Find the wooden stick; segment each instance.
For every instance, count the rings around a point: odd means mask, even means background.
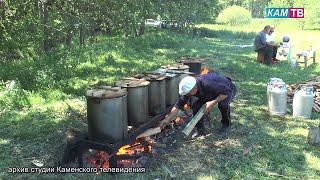
[[[318,104],[314,103],[313,105],[316,107],[316,111],[319,112],[320,110],[320,106]]]
[[[182,132],[186,135],[188,136],[191,132],[195,126],[205,113],[206,108],[206,104],[204,104],[201,108],[191,120],[183,130]]]
[[[152,135],[157,134],[161,132],[161,128],[159,127],[155,127],[157,128],[151,128],[149,129],[137,136],[137,140],[139,138],[151,136]]]

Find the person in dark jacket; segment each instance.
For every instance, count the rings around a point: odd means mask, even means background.
[[[222,118],[221,120],[222,126],[218,133],[221,134],[227,130],[231,124],[230,113],[230,104],[235,96],[236,92],[236,87],[232,82],[230,78],[222,76],[216,73],[210,72],[210,73],[198,76],[199,77],[186,76],[188,77],[183,78],[179,84],[179,92],[180,96],[178,100],[168,116],[160,122],[160,126],[164,126],[167,124],[178,114],[179,110],[184,110],[184,105],[188,103],[191,107],[194,115],[199,111],[203,104],[206,104],[206,112],[210,112],[216,105],[219,108]],[[204,124],[205,119],[208,119],[208,114],[200,120],[196,126],[200,134],[205,132],[204,128]]]
[[[267,42],[267,40],[266,35],[270,33],[271,28],[268,24],[267,26],[265,26],[263,30],[256,35],[254,42],[254,48],[255,52],[259,52],[264,54],[264,63],[268,65],[271,65],[272,63],[272,57],[273,47],[271,43]]]

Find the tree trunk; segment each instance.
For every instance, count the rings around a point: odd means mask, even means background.
[[[72,31],[73,30],[69,29],[67,31],[66,39],[66,43],[67,47],[71,48],[69,47],[71,47],[72,37]]]
[[[45,52],[48,52],[50,50],[49,37],[49,30],[48,26],[49,28],[48,16],[49,14],[48,9],[48,5],[47,3],[49,2],[42,1],[43,5],[42,3],[42,7],[43,17],[42,18],[43,22],[42,20],[43,26],[43,48]]]
[[[138,35],[140,36],[144,35],[145,31],[145,22],[144,18],[141,22],[141,23],[139,27],[139,31]]]
[[[79,44],[80,46],[84,45],[85,41],[85,32],[84,25],[81,24],[80,26],[79,35]]]
[[[253,19],[254,15],[254,0],[251,0],[251,16]]]

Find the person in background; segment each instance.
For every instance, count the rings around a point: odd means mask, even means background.
[[[278,60],[276,59],[278,47],[280,47],[276,44],[275,40],[275,36],[274,29],[275,28],[271,27],[269,32],[270,33],[266,34],[266,40],[267,44],[269,44],[272,48],[272,62],[273,64],[277,62]]]
[[[255,52],[262,53],[264,54],[264,63],[268,65],[271,65],[272,63],[272,56],[273,48],[270,43],[267,42],[266,35],[269,34],[271,27],[268,25],[264,27],[264,29],[257,34],[254,41],[254,48]]]
[[[160,122],[160,127],[163,127],[170,123],[178,113],[180,109],[181,110],[185,110],[184,107],[186,104],[190,106],[194,115],[199,111],[202,105],[206,104],[206,113],[201,120],[197,123],[196,127],[199,134],[203,135],[207,133],[204,126],[205,121],[209,121],[209,117],[207,113],[211,111],[215,106],[218,106],[222,117],[221,121],[222,125],[220,130],[219,130],[218,134],[223,135],[229,128],[231,124],[230,111],[230,104],[235,96],[236,92],[236,88],[234,84],[230,78],[222,76],[214,72],[210,72],[207,74],[200,75],[196,77],[188,76],[182,79],[179,84],[179,92],[180,96],[178,100],[175,105],[165,119]]]

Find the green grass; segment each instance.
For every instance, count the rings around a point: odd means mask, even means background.
[[[251,44],[254,37],[254,32],[262,29],[265,22],[259,22],[243,27],[232,27],[213,25],[203,25],[211,36],[201,38],[169,32],[153,32],[139,39],[116,37],[99,37],[98,43],[81,48],[76,48],[69,50],[58,50],[50,55],[34,60],[1,64],[0,76],[4,81],[18,79],[18,85],[11,93],[1,87],[0,132],[0,178],[8,179],[12,176],[17,179],[29,178],[34,179],[42,178],[63,179],[94,179],[112,178],[108,175],[84,174],[11,174],[6,172],[9,167],[33,167],[32,160],[36,159],[44,162],[44,167],[56,166],[65,145],[64,139],[66,130],[74,128],[86,132],[86,102],[84,96],[85,91],[97,85],[114,83],[117,79],[147,70],[154,69],[161,65],[170,63],[183,57],[195,57],[206,56],[211,58],[206,64],[221,74],[229,76],[234,80],[238,91],[233,106],[232,114],[234,125],[228,138],[224,138],[214,135],[220,125],[220,114],[216,108],[212,114],[212,134],[206,137],[190,141],[180,142],[179,152],[169,153],[158,157],[154,167],[143,174],[122,174],[116,175],[116,179],[127,179],[131,178],[140,179],[168,179],[172,177],[183,179],[220,179],[224,178],[243,179],[275,179],[279,177],[293,179],[320,179],[320,155],[319,148],[311,146],[306,141],[309,126],[320,124],[320,114],[312,113],[312,120],[295,119],[291,117],[292,110],[290,106],[286,117],[272,117],[267,112],[265,96],[266,92],[266,83],[270,77],[279,77],[289,84],[305,80],[314,75],[319,75],[320,66],[311,66],[306,69],[300,68],[291,69],[289,62],[282,62],[270,68],[255,62],[256,54],[249,48],[241,48],[237,45]],[[277,34],[292,33],[295,44],[302,45],[297,47],[305,48],[310,43],[316,43],[315,39],[320,37],[320,32],[290,30],[279,27]]]

